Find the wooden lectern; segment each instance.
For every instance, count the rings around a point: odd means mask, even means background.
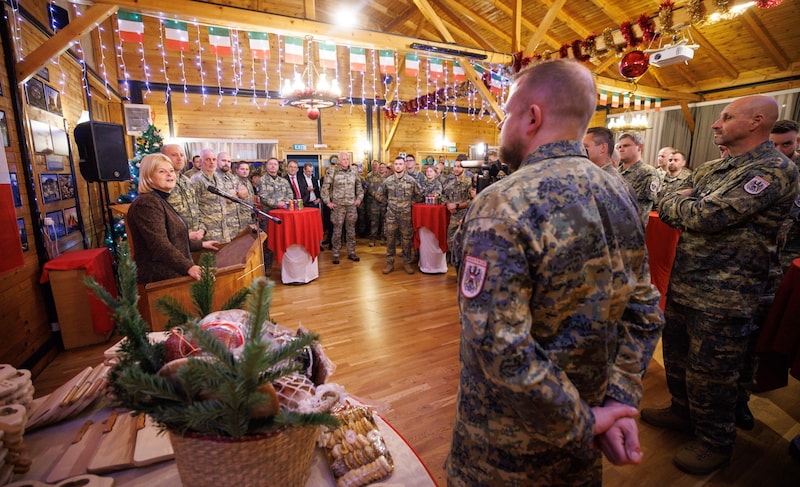
[[[243,287],[249,287],[254,278],[265,275],[261,269],[261,247],[266,238],[266,234],[247,229],[222,247],[216,254],[216,264],[217,268],[212,310],[219,310],[231,295]],[[145,321],[151,325],[152,331],[164,331],[168,318],[156,310],[156,303],[161,296],[172,296],[190,313],[194,308],[189,291],[189,286],[196,281],[187,276],[149,283],[139,287],[140,300],[139,309]],[[195,259],[200,256],[196,252]]]

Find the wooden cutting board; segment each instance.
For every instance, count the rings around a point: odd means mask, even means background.
[[[98,445],[95,453],[89,461],[87,469],[88,473],[106,473],[133,467],[133,457],[136,435],[136,417],[127,412],[120,413],[111,431],[105,434]]]
[[[106,424],[104,423],[92,423],[88,419],[84,426],[89,423],[88,429],[82,434],[77,434],[72,443],[52,469],[46,479],[47,483],[55,483],[67,478],[79,475],[85,474],[89,460],[93,456]]]
[[[168,433],[159,434],[160,430],[153,420],[149,416],[145,416],[145,421],[144,425],[137,433],[135,449],[133,459],[134,466],[140,467],[172,459],[174,458],[174,453]]]

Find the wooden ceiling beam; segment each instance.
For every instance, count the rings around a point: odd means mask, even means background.
[[[510,44],[511,40],[510,34],[502,30],[495,25],[489,22],[480,14],[470,9],[454,0],[444,0],[454,11],[458,11],[463,16],[470,20],[482,28],[489,31],[496,36],[500,38],[504,41]]]
[[[739,18],[742,24],[751,35],[778,67],[782,70],[786,70],[790,64],[789,60],[774,40],[769,34],[768,30],[752,12],[747,9]]]
[[[551,6],[534,33],[523,52],[523,56],[529,57],[533,55],[535,49],[543,37],[543,36],[549,29],[566,0],[556,0]]]
[[[693,102],[703,101],[701,96],[694,93],[682,92],[665,89],[656,88],[639,85],[636,89],[636,93],[640,95],[656,98],[682,100]],[[598,89],[617,92],[631,92],[631,86],[629,82],[601,76],[595,76],[595,81]]]
[[[502,12],[507,16],[512,17],[513,13],[512,9],[499,0],[488,0],[494,8]],[[552,48],[556,50],[560,49],[561,43],[545,33],[542,36],[542,40],[548,44]],[[521,23],[524,28],[534,33],[538,31],[538,28],[529,21],[523,17],[521,19]]]
[[[712,60],[714,62],[733,79],[738,78],[739,72],[718,50],[714,48],[713,44],[707,40],[697,28],[692,29],[692,39],[700,45],[704,53],[709,56]]]
[[[316,7],[315,0],[303,0],[304,11],[305,19],[316,20]]]
[[[682,112],[687,123],[688,128],[692,134],[694,134],[696,125],[694,120],[690,109],[687,102],[681,99],[680,105]]]
[[[344,29],[335,25],[312,20],[307,20],[227,6],[217,5],[191,0],[172,0],[168,2],[161,0],[94,0],[96,4],[115,5],[127,11],[138,12],[160,17],[227,27],[252,30],[266,30],[283,35],[310,35],[319,40],[327,40],[353,46],[360,46],[375,49],[396,49],[400,51],[409,51],[409,44],[421,40],[410,37],[360,29]],[[509,64],[512,59],[510,54],[482,50],[467,46],[455,45],[422,39],[425,44],[487,56],[486,62],[497,64]]]
[[[592,32],[574,19],[579,17],[576,15],[572,15],[563,8],[559,8],[557,14],[557,19],[566,25],[578,35],[582,40],[589,36]],[[538,0],[547,7],[552,9],[553,0]]]
[[[79,16],[75,18],[64,28],[60,30],[52,37],[43,43],[16,65],[16,76],[18,84],[23,84],[52,59],[69,49],[78,38],[93,30],[117,11],[117,7],[113,5],[95,5],[90,7]]]
[[[487,50],[496,51],[498,50],[490,43],[478,32],[461,18],[463,17],[452,10],[449,5],[439,0],[431,0],[433,4],[443,11],[451,22],[451,26],[455,26],[456,30],[460,30],[463,37],[471,39],[483,48]]]
[[[522,20],[523,16],[522,7],[522,0],[513,0],[512,32],[511,39],[511,51],[515,53],[521,51],[522,47]]]
[[[441,19],[427,0],[413,0],[414,3],[423,15],[436,29],[446,42],[455,43],[455,40],[452,35],[443,23]]]

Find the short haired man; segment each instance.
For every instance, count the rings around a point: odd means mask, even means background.
[[[298,174],[299,168],[299,164],[294,160],[289,160],[287,164],[287,173],[286,178],[289,183],[293,193],[293,199],[302,200],[302,194],[300,190],[300,186]]]
[[[691,170],[686,167],[687,163],[685,153],[678,151],[673,151],[668,158],[667,172],[663,180],[659,191],[658,200],[667,195],[686,188],[691,187]]]
[[[192,240],[202,240],[205,233],[205,229],[201,224],[198,204],[196,192],[189,178],[182,172],[185,167],[185,156],[183,150],[179,144],[166,144],[161,148],[161,153],[169,157],[175,170],[176,176],[176,185],[170,193],[167,201],[184,220],[189,230],[189,238]]]
[[[602,481],[601,451],[614,464],[637,464],[641,459],[635,415],[642,393],[642,378],[659,337],[663,319],[658,306],[660,295],[650,282],[643,227],[638,220],[635,196],[620,179],[606,176],[587,159],[581,142],[596,106],[596,89],[591,71],[574,61],[560,59],[531,65],[516,75],[510,88],[500,132],[500,156],[508,164],[512,174],[479,193],[463,221],[454,249],[460,256],[458,301],[461,321],[461,372],[451,450],[446,466],[449,486],[501,485],[599,485]]]
[[[663,180],[668,170],[669,156],[676,150],[672,147],[667,146],[663,147],[658,151],[657,156],[656,170],[661,180]]]
[[[238,179],[238,186],[243,187],[246,192],[246,196],[241,199],[252,205],[254,202],[255,194],[255,189],[250,179],[251,168],[249,163],[245,161],[240,161],[234,165],[234,171]],[[243,205],[237,205],[237,209],[239,214],[239,221],[241,226],[247,226],[253,222],[254,216],[252,210]]]
[[[800,161],[800,154],[797,153],[800,140],[798,133],[798,123],[792,120],[779,120],[774,125],[770,133],[770,139],[775,145],[778,150],[796,163]]]
[[[620,174],[633,186],[641,212],[643,224],[647,225],[649,214],[656,202],[661,179],[654,167],[644,163],[641,159],[644,142],[642,135],[635,133],[623,133],[620,137],[616,147],[619,152],[621,165],[619,166]]]
[[[380,190],[382,185],[386,178],[385,169],[385,165],[379,164],[374,167],[372,172],[368,175],[365,181],[365,193],[367,212],[369,223],[369,247],[374,247],[377,239],[379,235],[385,235],[384,225],[387,205],[386,201],[379,201],[376,196]],[[383,228],[384,232],[380,232]]]
[[[211,186],[222,189],[223,184],[217,173],[217,157],[214,151],[210,149],[202,149],[200,156],[200,170],[192,176],[191,181],[194,187],[197,197],[200,219],[200,225],[206,229],[205,239],[226,243],[232,240],[238,233],[238,225],[232,228],[225,217],[229,201],[207,190]]]
[[[246,187],[232,170],[232,164],[229,152],[218,152],[217,159],[217,173],[218,177],[221,182],[220,190],[234,197],[244,200],[248,197],[248,192]],[[240,214],[239,204],[234,201],[225,199],[225,217],[230,228],[235,229],[236,234],[245,229],[250,223],[249,210]],[[244,219],[240,219],[240,215],[246,215]]]
[[[398,156],[395,160],[393,166],[394,174],[386,178],[381,185],[375,195],[376,200],[387,204],[385,223],[385,234],[387,242],[386,257],[386,264],[382,271],[384,275],[393,272],[397,238],[399,237],[404,259],[403,267],[407,274],[415,273],[412,263],[413,226],[412,221],[412,203],[422,200],[422,191],[418,182],[405,172],[406,168],[405,160]]]
[[[590,127],[583,139],[583,145],[587,152],[589,159],[596,165],[607,172],[619,174],[616,164],[612,161],[611,154],[614,150],[613,133],[608,129],[604,127]]]
[[[355,249],[356,241],[355,225],[357,220],[357,208],[363,200],[364,192],[357,168],[353,167],[350,162],[350,156],[348,152],[339,152],[338,166],[333,166],[326,174],[321,190],[321,197],[326,206],[331,210],[332,234],[332,242],[333,264],[340,264],[340,252],[342,245],[342,228],[345,227],[348,259],[356,262],[360,261]]]
[[[318,179],[314,175],[314,169],[313,165],[309,163],[305,163],[303,167],[303,173],[298,177],[299,187],[301,193],[304,206],[319,208],[320,204],[320,187]]]
[[[199,155],[193,155],[191,162],[191,167],[186,170],[185,173],[186,177],[191,179],[192,176],[197,173],[200,169],[201,163],[201,159]]]
[[[472,188],[472,183],[471,178],[466,175],[459,156],[454,163],[453,172],[445,180],[442,186],[442,201],[446,206],[449,213],[449,222],[447,232],[447,246],[451,251],[453,247],[453,237],[472,199],[470,192]]]
[[[266,174],[263,175],[261,182],[261,189],[259,196],[264,213],[274,209],[287,209],[287,201],[293,200],[293,191],[289,184],[288,180],[279,176],[279,163],[278,159],[274,157],[270,157],[266,163]]]
[[[667,382],[672,398],[671,406],[661,409],[643,409],[641,418],[652,425],[691,432],[695,438],[678,451],[672,460],[681,470],[698,475],[710,474],[730,461],[736,436],[735,409],[738,395],[737,379],[746,357],[750,335],[756,331],[753,319],[770,271],[770,248],[774,248],[780,226],[788,213],[797,192],[798,170],[769,140],[769,133],[778,115],[778,105],[774,98],[763,96],[748,96],[734,100],[724,108],[718,120],[713,123],[714,143],[728,146],[730,157],[706,162],[692,175],[692,188],[668,195],[659,203],[662,222],[682,230],[676,253],[665,311],[669,326],[664,328],[663,345]]]
[[[414,178],[419,184],[423,184],[425,177],[419,169],[419,165],[416,160],[414,154],[407,154],[405,158],[406,164],[406,168],[405,173]]]

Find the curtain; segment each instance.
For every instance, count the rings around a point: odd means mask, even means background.
[[[184,143],[184,148],[187,158],[191,159],[192,156],[200,154],[203,149],[212,149],[215,153],[224,152],[229,152],[232,161],[265,161],[271,157],[277,157],[277,151],[278,141],[253,142],[225,140],[220,142],[209,138],[208,140],[194,140]]]
[[[702,163],[719,158],[719,151],[718,147],[713,140],[713,132],[711,127],[718,118],[728,102],[723,102],[711,105],[695,106],[692,111],[695,122],[694,140],[689,158],[689,167],[692,169],[699,167]]]

